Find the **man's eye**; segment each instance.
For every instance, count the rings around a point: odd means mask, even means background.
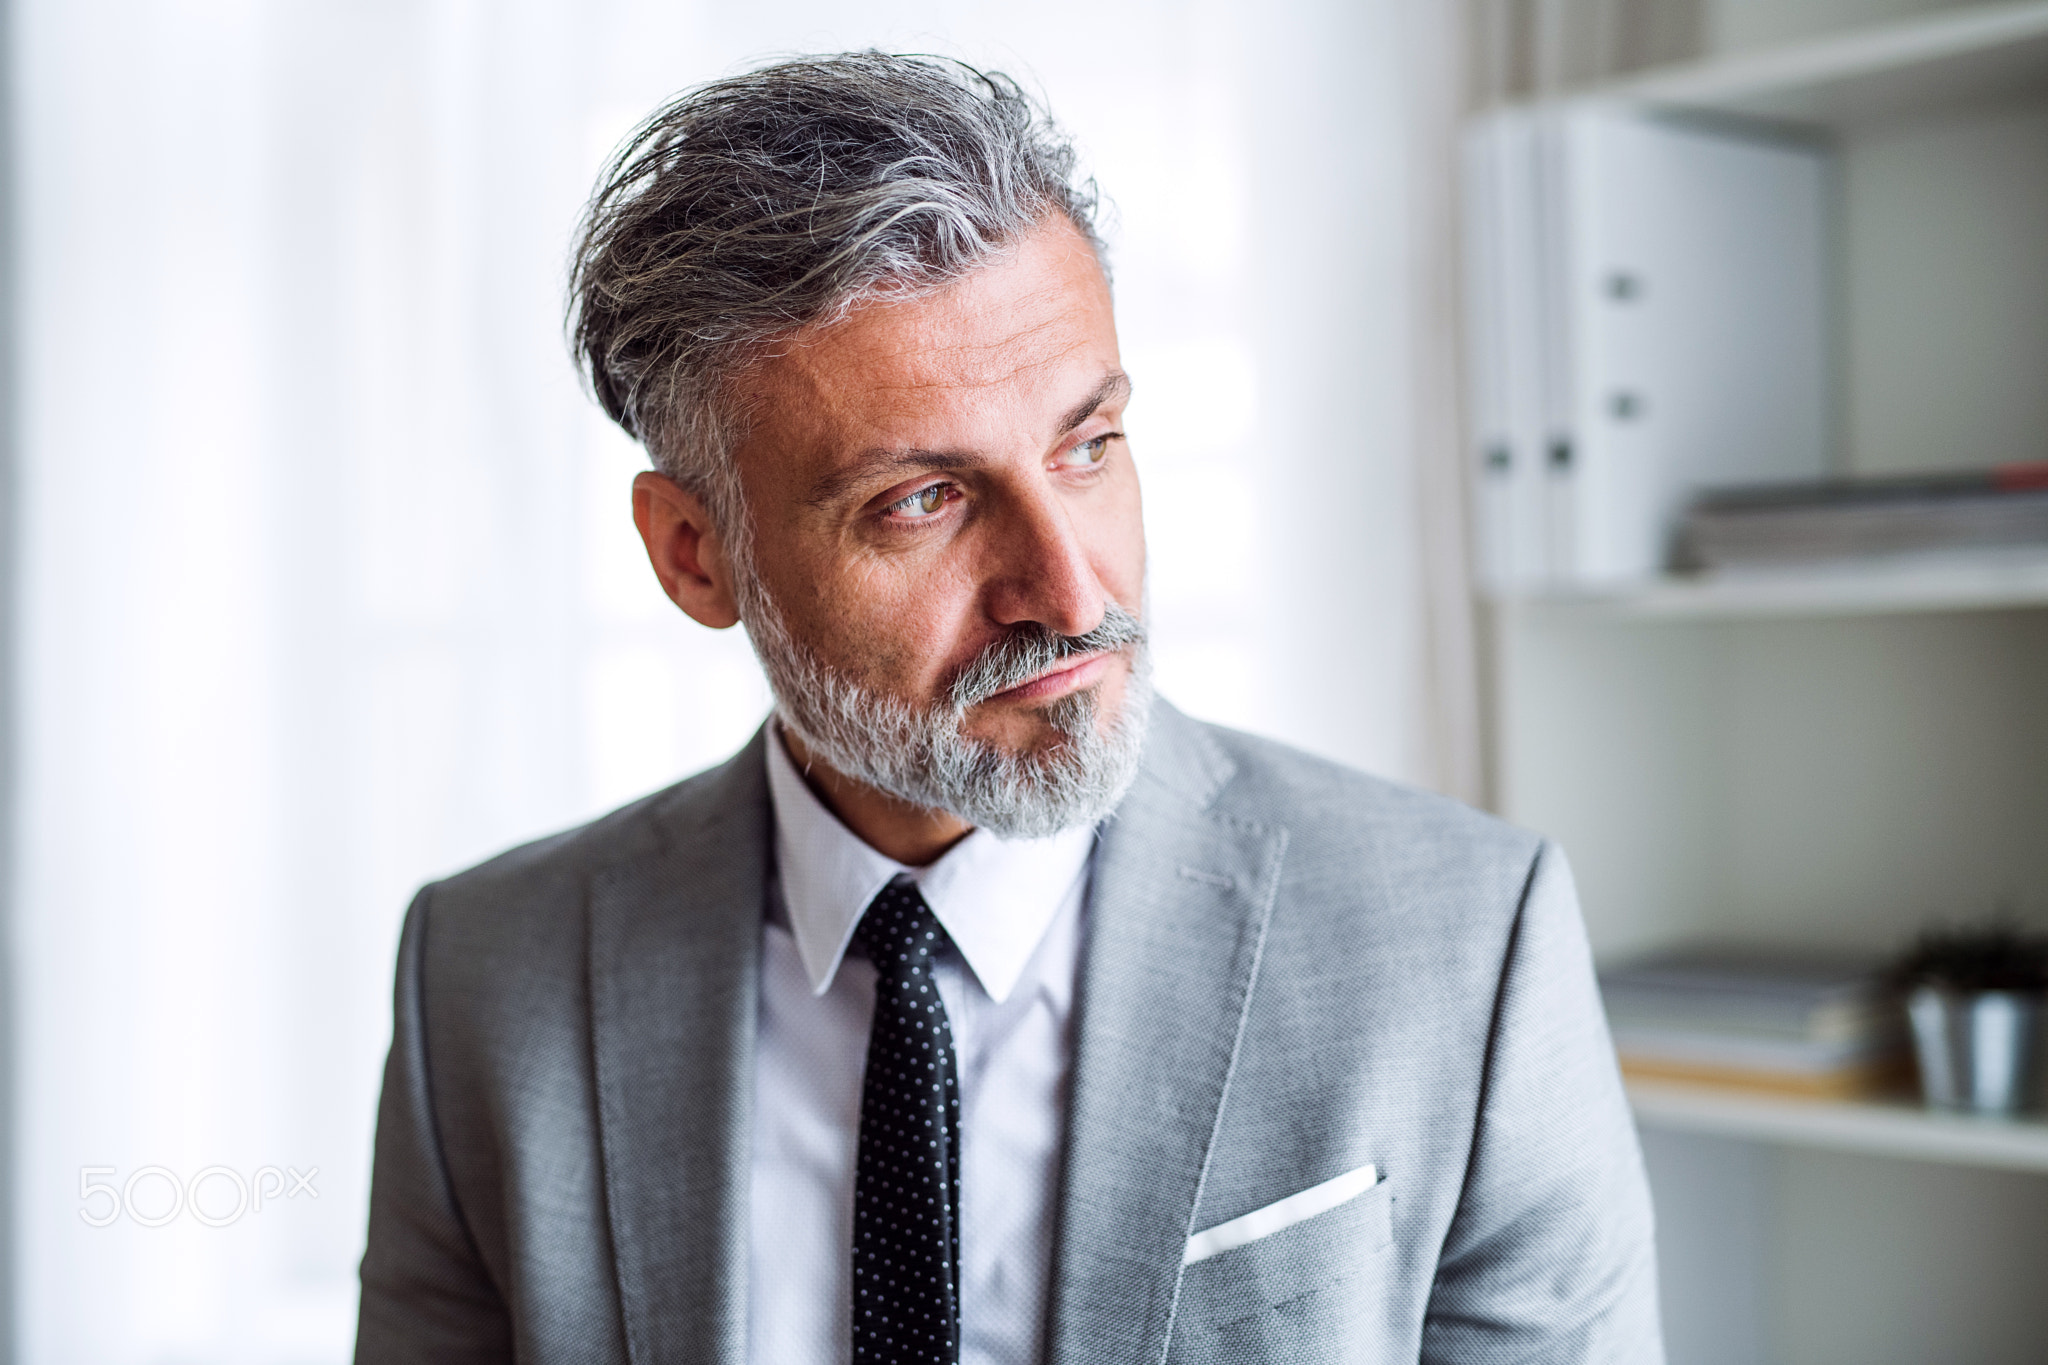
[[[1120,438],[1121,433],[1109,432],[1071,448],[1060,457],[1059,463],[1068,468],[1086,468],[1098,465],[1105,459],[1110,441]]]
[[[924,519],[942,509],[948,500],[949,485],[944,483],[934,483],[890,505],[885,511],[902,518],[912,520]]]

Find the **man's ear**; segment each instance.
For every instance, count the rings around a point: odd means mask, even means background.
[[[667,595],[691,618],[713,629],[725,629],[740,621],[728,562],[721,537],[701,500],[665,476],[649,470],[636,475],[633,485],[633,514],[653,568]]]

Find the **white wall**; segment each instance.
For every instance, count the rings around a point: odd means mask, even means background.
[[[2048,810],[2048,690],[2048,612],[2025,611],[1721,622],[1629,621],[1579,607],[1518,608],[1502,633],[1512,677],[1504,733],[1506,814],[1559,839],[1573,858],[1596,951],[1605,959],[1701,936],[1881,952],[1900,949],[1928,922],[1983,918],[2002,907],[2048,924]]]
[[[1411,264],[1446,245],[1412,227],[1418,106],[1435,98],[1444,8],[1412,0],[1246,6],[1166,0],[1014,6],[647,3],[169,4],[27,0],[13,7],[23,172],[22,856],[17,880],[20,1358],[33,1363],[340,1361],[347,1353],[397,917],[418,882],[672,780],[739,744],[766,706],[744,639],[691,627],[663,603],[633,544],[625,486],[637,457],[579,395],[557,331],[568,230],[604,151],[660,97],[766,52],[868,44],[953,51],[1037,74],[1114,200],[1120,316],[1139,395],[1130,426],[1147,485],[1162,686],[1187,707],[1404,777],[1433,771],[1412,462],[1430,434],[1414,342],[1437,323]],[[318,1168],[318,1196],[281,1200],[227,1228],[83,1224],[80,1168],[158,1165],[187,1178],[205,1166]],[[137,1190],[148,1212],[166,1193],[153,1177]]]
[[[1852,469],[1869,474],[1981,467],[2048,457],[2048,250],[2048,107],[2036,99],[2020,105],[1965,108],[1940,119],[1872,129],[1844,141],[1841,156],[1845,454]]]

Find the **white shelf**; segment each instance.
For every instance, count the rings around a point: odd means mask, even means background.
[[[1865,28],[1819,40],[1653,71],[1582,92],[1577,98],[1825,126],[1840,130],[1862,123],[2048,91],[2048,3],[1981,6]]]
[[[1563,607],[1631,618],[1752,618],[1872,615],[2048,606],[2048,552],[2029,552],[1919,557],[1772,570],[1747,570],[1695,576],[1672,576],[1609,588],[1532,593],[1499,599],[1503,604]]]
[[[2048,1123],[1937,1114],[1903,1104],[1862,1103],[1790,1099],[1692,1085],[1630,1082],[1627,1090],[1639,1124],[1649,1128],[1750,1139],[1805,1147],[1970,1166],[2048,1173]]]

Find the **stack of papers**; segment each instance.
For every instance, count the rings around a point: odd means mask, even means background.
[[[1709,946],[1662,954],[1601,973],[1601,987],[1622,1069],[1628,1077],[1730,1085],[1818,1097],[1857,1097],[1885,1089],[1903,1079],[1907,1058],[1901,1013],[1885,985],[1881,965],[1873,961],[1807,957]]]

